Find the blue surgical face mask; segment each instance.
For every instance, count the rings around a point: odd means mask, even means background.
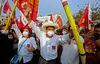
[[[23,31],[23,36],[25,36],[29,35],[29,32],[25,31]]]

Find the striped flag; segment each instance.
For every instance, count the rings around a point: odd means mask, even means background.
[[[59,24],[59,28],[62,28],[63,26],[62,19],[60,15],[57,16],[57,21],[56,19],[58,26]]]

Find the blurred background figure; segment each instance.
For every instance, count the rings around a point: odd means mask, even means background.
[[[95,32],[91,32],[91,31],[85,34],[85,42],[84,46],[86,51],[86,60],[87,64],[99,64],[100,58],[100,24],[99,22],[96,26],[95,24],[94,31]]]

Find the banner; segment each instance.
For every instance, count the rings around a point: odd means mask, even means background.
[[[28,23],[28,21],[21,11],[20,10],[21,15],[20,20],[24,25],[27,25]]]
[[[25,17],[30,19],[34,21],[36,21],[38,10],[38,8],[39,0],[19,0],[18,3],[17,8],[18,6],[18,9],[22,12]],[[12,0],[15,2],[17,0]]]

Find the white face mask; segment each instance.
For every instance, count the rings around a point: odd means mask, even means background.
[[[67,34],[67,32],[65,31],[62,32],[63,34]]]
[[[50,36],[53,36],[55,34],[54,31],[49,31],[46,33]]]
[[[8,39],[13,39],[13,36],[9,35],[8,34]]]
[[[27,36],[29,33],[30,32],[24,31],[23,34],[23,36]]]

